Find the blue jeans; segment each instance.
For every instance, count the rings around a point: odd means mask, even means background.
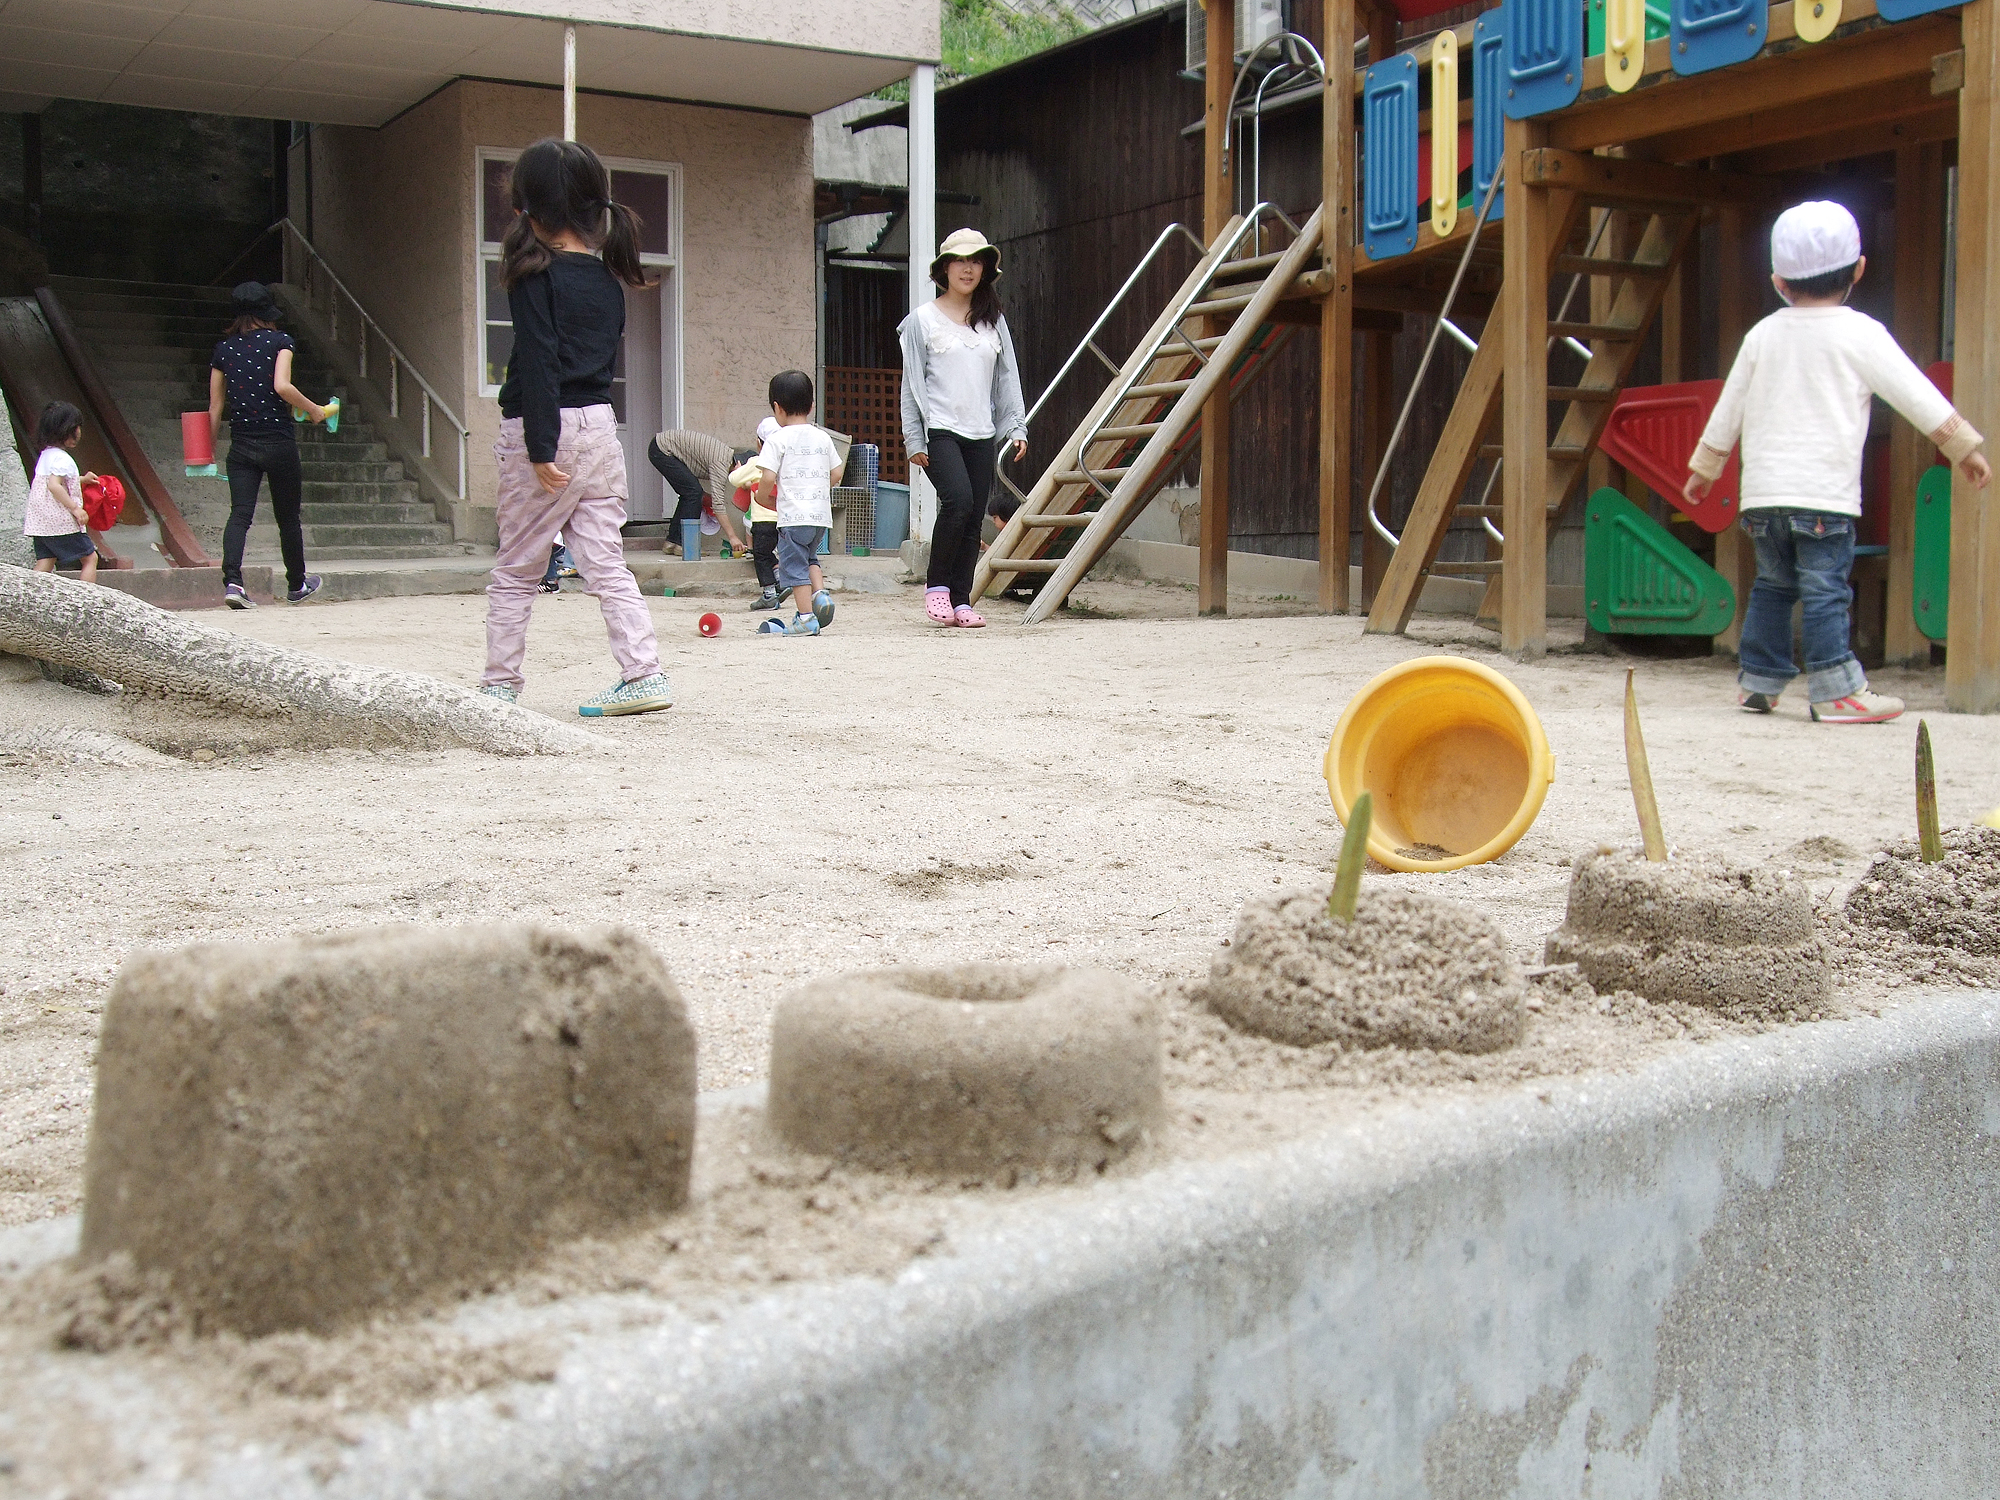
[[[1739,652],[1739,683],[1745,691],[1776,695],[1800,672],[1792,657],[1792,608],[1803,602],[1803,637],[1808,697],[1814,703],[1836,700],[1865,687],[1866,675],[1849,646],[1851,591],[1849,580],[1856,546],[1854,518],[1840,514],[1785,507],[1745,509],[1739,522],[1754,542],[1758,568],[1745,617]]]

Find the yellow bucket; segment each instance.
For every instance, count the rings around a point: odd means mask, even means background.
[[[1344,824],[1362,791],[1374,795],[1368,853],[1388,868],[1411,872],[1442,872],[1494,859],[1513,846],[1538,816],[1554,776],[1554,758],[1542,726],[1523,694],[1502,675],[1478,663],[1452,656],[1411,659],[1376,676],[1348,703],[1334,730],[1324,760],[1324,772],[1335,811]]]

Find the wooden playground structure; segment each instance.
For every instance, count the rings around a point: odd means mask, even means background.
[[[1402,631],[1429,576],[1480,579],[1505,652],[1528,659],[1547,646],[1547,544],[1561,520],[1614,474],[1605,446],[1641,344],[1658,324],[1662,389],[1721,376],[1764,302],[1770,218],[1815,191],[1825,165],[1892,153],[1896,241],[1893,330],[1918,364],[1935,367],[1947,322],[1953,334],[1950,395],[1980,432],[2000,437],[2000,361],[1988,325],[2000,312],[2000,25],[1993,0],[1941,6],[1926,0],[1687,0],[1512,0],[1398,52],[1398,27],[1442,10],[1434,0],[1374,8],[1363,0],[1327,0],[1317,46],[1287,34],[1277,48],[1322,91],[1322,206],[1296,224],[1246,185],[1244,98],[1261,74],[1238,56],[1235,0],[1206,0],[1203,257],[1122,365],[1085,339],[1111,379],[980,566],[978,590],[1044,579],[1028,619],[1045,617],[1120,535],[1198,441],[1201,452],[1200,610],[1227,610],[1230,404],[1279,340],[1319,330],[1319,607],[1349,611],[1352,494],[1373,495],[1399,427],[1382,313],[1420,314],[1473,353],[1400,534],[1363,515],[1362,588],[1370,632]],[[2000,712],[2000,496],[1936,474],[1936,451],[1898,418],[1890,441],[1883,656],[1892,663],[1929,663],[1933,636],[1945,637],[1947,701],[1956,711]],[[1731,511],[1684,517],[1714,535],[1713,565],[1736,599],[1689,625],[1731,647],[1755,566]],[[1949,483],[1948,600],[1918,597],[1919,485],[1939,517]],[[1447,530],[1475,519],[1488,540],[1484,559],[1440,559]],[[1696,328],[1704,296],[1719,316],[1719,365],[1703,370]],[[1721,251],[1718,284],[1703,287],[1691,253],[1705,222]],[[1935,581],[1943,592],[1945,533],[1933,523]],[[1485,318],[1476,341],[1451,319]]]

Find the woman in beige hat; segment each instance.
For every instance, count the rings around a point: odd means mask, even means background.
[[[937,624],[973,628],[986,623],[971,606],[970,594],[998,443],[1011,442],[1016,461],[1026,452],[1026,419],[1013,343],[993,285],[999,275],[999,251],[974,229],[962,228],[947,237],[929,270],[939,296],[910,314],[899,326],[904,365],[901,406],[905,442],[911,463],[926,470],[940,500],[932,536],[925,600],[927,616]]]

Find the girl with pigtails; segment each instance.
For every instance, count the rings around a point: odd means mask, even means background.
[[[511,703],[519,698],[529,619],[557,532],[562,533],[586,586],[598,598],[621,675],[609,689],[579,706],[580,715],[593,718],[649,712],[671,706],[671,689],[660,668],[654,628],[621,548],[629,484],[610,391],[624,327],[624,287],[647,285],[639,258],[639,219],[612,198],[609,174],[594,151],[580,143],[547,138],[524,149],[511,171],[509,191],[517,216],[504,237],[501,280],[509,299],[515,339],[499,397],[502,419],[496,444],[498,552],[488,587],[487,660],[480,690]]]

